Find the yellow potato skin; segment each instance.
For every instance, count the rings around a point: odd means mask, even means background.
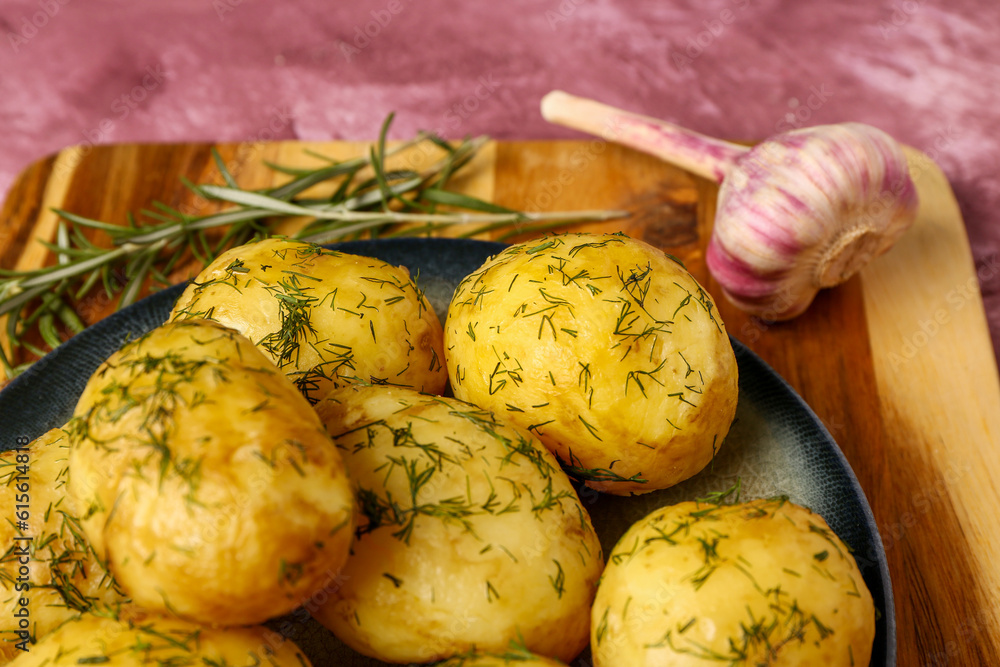
[[[526,651],[514,650],[504,654],[476,654],[455,657],[440,663],[436,663],[434,667],[561,667],[565,667],[564,663],[555,661],[544,657],[532,655]]]
[[[124,613],[120,616],[86,614],[65,624],[11,663],[15,667],[76,667],[82,664],[97,664],[107,667],[139,667],[143,666],[202,667],[213,665],[232,667],[256,667],[262,665],[273,667],[310,667],[311,663],[292,642],[263,627],[212,629],[174,618],[162,617],[135,610],[130,615]]]
[[[388,383],[437,394],[442,393],[448,378],[443,364],[442,329],[439,319],[406,270],[372,258],[331,251],[312,244],[272,238],[227,250],[208,266],[188,286],[171,311],[170,321],[197,318],[214,320],[245,335],[287,374],[305,396],[313,403],[334,388],[350,382]]]
[[[595,667],[711,667],[719,664],[772,667],[810,665],[841,667],[869,665],[875,631],[875,613],[871,596],[849,551],[818,514],[779,498],[732,505],[687,502],[658,510],[633,525],[613,548],[592,609],[591,646]]]
[[[737,364],[725,328],[710,297],[681,265],[652,246],[622,235],[565,234],[516,245],[495,256],[457,286],[445,325],[445,355],[454,396],[491,410],[534,434],[595,489],[615,494],[638,494],[669,487],[696,474],[709,463],[727,435],[737,404]]]
[[[113,354],[91,377],[67,427],[71,442],[69,495],[81,512],[82,526],[97,555],[108,564],[120,585],[142,607],[217,626],[254,624],[293,610],[334,574],[346,560],[351,539],[354,502],[343,462],[313,410],[288,379],[243,336],[214,322],[192,320],[165,324]]]
[[[28,637],[20,634],[19,619],[13,615],[21,609],[20,599],[26,600],[32,641],[42,638],[65,621],[96,605],[111,605],[126,599],[114,580],[94,556],[83,536],[75,510],[66,495],[68,471],[69,440],[60,428],[54,428],[30,443],[26,452],[6,451],[0,453],[0,506],[11,521],[0,521],[0,543],[6,545],[0,566],[0,664],[4,664],[20,653],[15,645]],[[12,522],[18,504],[28,505],[27,530],[19,531]],[[26,565],[30,573],[19,582],[21,565]],[[28,489],[23,493],[16,487],[26,483]],[[31,541],[16,540],[17,537],[32,537]]]
[[[504,652],[511,640],[522,638],[528,651],[568,661],[585,648],[589,634],[589,608],[603,563],[599,541],[575,491],[553,456],[529,436],[495,420],[491,414],[458,400],[424,396],[409,390],[385,387],[352,387],[333,392],[316,407],[345,457],[360,502],[359,535],[343,573],[343,586],[313,615],[356,651],[389,662],[429,662],[472,650]]]

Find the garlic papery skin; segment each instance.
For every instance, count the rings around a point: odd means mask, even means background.
[[[719,193],[714,229],[706,253],[706,264],[728,299],[741,309],[766,320],[786,320],[803,313],[820,290],[846,281],[875,257],[887,251],[914,221],[919,201],[901,148],[887,133],[858,122],[796,129],[760,144],[737,159],[725,177]]]
[[[804,312],[820,289],[843,283],[878,255],[888,250],[915,219],[919,203],[902,148],[888,134],[868,125],[854,123],[809,127],[780,134],[751,148],[707,137],[664,121],[646,117],[554,90],[542,99],[542,114],[547,120],[588,132],[651,154],[705,178],[721,183],[713,232],[707,248],[706,264],[728,300],[743,310],[766,320],[787,320]]]
[[[719,183],[737,158],[749,151],[748,147],[712,138],[661,120],[626,111],[592,100],[575,96],[556,90],[545,95],[540,102],[541,114],[547,121],[576,129],[653,155],[685,170]]]

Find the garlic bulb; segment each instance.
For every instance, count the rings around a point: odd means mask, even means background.
[[[542,114],[547,120],[589,132],[651,154],[721,184],[715,222],[706,257],[707,266],[732,304],[766,320],[786,320],[803,313],[821,288],[835,286],[847,280],[876,256],[888,250],[915,219],[919,201],[900,145],[887,134],[869,125],[854,123],[809,127],[782,133],[751,148],[713,139],[659,120],[655,120],[554,90],[542,99]]]

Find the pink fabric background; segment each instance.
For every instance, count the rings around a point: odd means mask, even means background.
[[[445,0],[398,0],[265,2],[261,0],[1,0],[0,21],[0,194],[29,162],[69,144],[89,142],[222,140],[241,141],[262,138],[371,139],[388,111],[398,111],[393,136],[403,138],[422,128],[442,130],[448,136],[485,132],[497,138],[560,138],[578,136],[541,120],[537,101],[550,89],[559,88],[660,117],[724,138],[766,138],[796,110],[808,125],[853,120],[871,123],[933,156],[947,173],[961,205],[980,274],[995,347],[1000,347],[1000,53],[1000,5],[992,0],[807,2],[788,0],[629,1],[579,0],[452,2]],[[477,87],[486,99],[472,104]]]

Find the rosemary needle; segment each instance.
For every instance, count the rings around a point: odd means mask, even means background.
[[[61,219],[54,243],[42,241],[55,255],[55,265],[20,272],[0,269],[0,316],[8,315],[6,334],[10,355],[0,346],[0,367],[9,380],[27,368],[31,362],[16,366],[12,362],[33,353],[37,357],[84,328],[73,303],[101,288],[118,309],[130,304],[151,287],[170,285],[170,272],[190,257],[205,266],[226,249],[273,234],[273,223],[287,217],[303,217],[312,220],[294,236],[303,241],[323,243],[367,237],[394,236],[422,236],[451,225],[477,225],[461,236],[500,231],[510,235],[545,230],[574,222],[612,219],[628,215],[622,211],[520,212],[446,189],[452,175],[473,159],[488,137],[467,138],[454,146],[432,133],[419,133],[415,138],[388,149],[385,144],[393,114],[383,122],[377,141],[367,155],[340,162],[306,151],[325,162],[315,169],[296,169],[264,162],[267,167],[292,178],[281,186],[263,190],[242,190],[217,152],[212,153],[225,185],[194,184],[182,179],[185,186],[206,199],[232,204],[231,209],[194,217],[156,201],[140,223],[130,215],[124,225],[90,219],[65,210],[54,209]],[[445,156],[421,172],[408,169],[390,170],[385,167],[388,157],[420,146],[443,151]],[[325,181],[337,184],[334,195],[321,199],[305,197],[302,193]],[[92,243],[83,232],[90,229],[110,237],[111,248]],[[223,237],[210,240],[205,231],[225,227]]]

